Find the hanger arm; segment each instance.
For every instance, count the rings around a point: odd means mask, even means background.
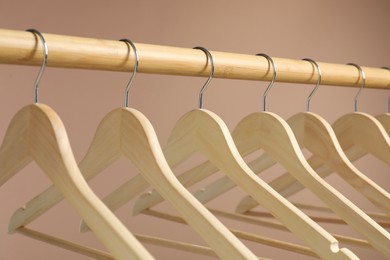
[[[183,116],[177,123],[171,133],[165,152],[168,162],[174,164],[182,161],[186,159],[186,155],[194,153],[195,151],[203,153],[212,163],[228,175],[234,182],[257,200],[300,238],[306,242],[318,255],[325,255],[342,258],[346,256],[343,252],[344,249],[337,249],[337,241],[304,215],[278,194],[268,187],[269,186],[252,173],[239,154],[230,135],[229,131],[221,119],[211,112],[203,109],[192,111]],[[169,153],[171,144],[175,148],[172,153]],[[333,251],[329,247],[335,247]],[[184,153],[179,152],[183,149]],[[314,246],[313,241],[316,241]]]
[[[27,225],[39,217],[63,199],[63,195],[58,190],[55,186],[51,186],[13,213],[9,227],[10,232],[12,232],[18,228]],[[88,153],[93,150],[100,151],[105,151],[100,153],[101,157],[100,160],[96,161],[91,157],[84,158],[79,164],[79,168],[81,171],[85,180],[90,180],[110,165],[114,161],[119,158],[120,154],[118,149],[118,145],[113,145],[105,147],[102,147],[102,142],[98,142],[103,137],[103,133],[111,134],[108,138],[118,143],[117,136],[113,135],[114,131],[110,132],[103,129],[96,134],[92,143],[93,144],[89,149]],[[110,127],[115,127],[114,121]]]
[[[386,113],[384,114],[383,114],[376,116],[376,118],[382,125],[386,131],[389,136],[390,136],[390,113]]]
[[[371,117],[366,118],[366,114],[354,113],[355,121],[353,118],[349,121],[355,123],[359,118],[365,121],[362,124],[364,128],[359,127],[353,128],[353,125],[348,128],[345,123],[343,127],[338,126],[339,134],[342,138],[347,136],[345,131],[355,129],[359,131],[356,134],[344,139],[344,146],[348,147],[344,152],[349,160],[350,162],[355,161],[367,154],[368,150],[362,149],[363,148],[371,145],[370,144],[364,143],[359,147],[351,145],[355,140],[361,143],[360,138],[371,138],[364,135],[370,134],[376,143],[384,142],[385,143],[379,146],[385,151],[386,138],[381,129],[375,121],[371,120]],[[284,196],[290,196],[305,188],[305,187],[301,184],[292,176],[287,172],[270,183],[270,185]],[[323,160],[313,155],[308,161],[312,168],[323,178],[327,176],[333,172],[332,168],[325,165]],[[258,205],[255,200],[247,196],[237,205],[237,212],[243,213],[253,208]],[[381,154],[379,158],[385,160],[381,160],[385,162],[389,159],[385,159],[383,157],[389,158],[389,156],[386,157],[385,154]],[[362,130],[367,126],[366,133]],[[257,173],[257,168],[253,170]],[[339,123],[343,126],[342,122]]]
[[[307,188],[308,188],[329,206],[338,216],[342,218],[352,227],[362,235],[375,246],[377,250],[381,252],[385,255],[389,255],[386,248],[390,248],[386,244],[390,243],[390,236],[387,231],[382,228],[362,211],[322,179],[312,169],[305,159],[293,134],[287,123],[274,114],[267,112],[251,114],[241,121],[235,129],[236,136],[235,137],[237,148],[243,153],[250,153],[261,147],[277,161],[283,164],[288,171]],[[375,240],[372,238],[378,236]]]
[[[352,164],[344,153],[338,142],[337,138],[333,131],[331,126],[322,118],[312,113],[305,112],[303,113],[299,113],[292,117],[287,121],[292,129],[301,147],[307,148],[313,155],[318,157],[348,183],[361,193],[376,206],[381,209],[387,214],[390,215],[390,196],[387,191],[386,191],[362,173]]]
[[[9,172],[16,173],[16,169],[20,169],[20,164],[15,164],[14,169],[8,162],[17,160],[22,155],[20,162],[26,163],[25,152],[19,153],[18,149],[23,149],[27,148],[31,157],[48,176],[65,197],[82,217],[85,218],[89,225],[96,235],[117,259],[127,259],[131,257],[135,259],[154,259],[122,224],[95,195],[90,189],[83,178],[75,161],[69,143],[64,126],[58,116],[47,106],[40,104],[34,104],[23,108],[17,113],[11,122],[6,134],[2,147],[0,149],[0,174],[2,180],[9,178]],[[24,143],[22,146],[10,149],[10,144],[18,144],[22,138]]]
[[[341,146],[345,150],[355,145],[370,153],[390,166],[390,138],[386,131],[377,119],[365,113],[355,112],[344,116],[335,121],[333,125],[332,125]]]

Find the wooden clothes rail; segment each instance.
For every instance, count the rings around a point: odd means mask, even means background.
[[[43,33],[49,49],[48,66],[57,67],[89,69],[116,71],[131,71],[134,64],[134,55],[124,43],[119,41],[78,37]],[[139,72],[148,73],[193,76],[208,76],[210,69],[203,51],[186,48],[182,48],[136,43],[139,56]],[[212,51],[215,65],[215,77],[220,78],[269,81],[272,77],[272,68],[270,71],[268,62],[265,58],[253,55],[231,53]],[[41,65],[43,52],[43,46],[32,32],[0,29],[0,63],[7,64],[34,65]],[[278,58],[273,58],[277,69],[277,81],[294,83],[313,84],[317,82],[317,71],[308,61]],[[348,65],[318,62],[322,72],[322,78],[321,85],[332,85],[354,87],[360,87],[361,78],[356,67]],[[366,88],[390,89],[390,70],[380,68],[362,67],[366,75]]]

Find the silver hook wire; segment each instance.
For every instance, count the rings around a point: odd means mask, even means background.
[[[319,85],[320,87],[321,79],[322,75],[321,70],[318,64],[313,60],[308,58],[304,58],[303,60],[308,61],[314,65],[316,67],[318,76],[317,82],[315,87],[312,91],[307,98],[307,106],[306,108],[307,112],[310,112],[310,105],[311,99],[314,94],[318,89]]]
[[[48,48],[45,40],[43,36],[38,30],[34,29],[29,29],[25,31],[31,32],[35,35],[36,35],[40,38],[43,45],[44,52],[43,50],[44,56],[43,62],[42,64],[39,72],[34,84],[34,103],[38,103],[39,97],[39,83],[40,81],[46,66],[48,58]]]
[[[129,90],[136,75],[138,69],[139,61],[138,53],[136,47],[133,42],[128,39],[123,39],[119,40],[122,41],[126,43],[126,45],[130,45],[134,52],[135,58],[135,62],[132,75],[128,82],[125,90],[124,101],[124,106],[127,107],[128,107],[129,101]]]
[[[203,104],[203,95],[207,87],[211,81],[214,75],[214,71],[215,71],[213,58],[209,50],[203,47],[199,46],[192,48],[194,49],[198,49],[203,51],[207,56],[207,61],[211,60],[210,61],[211,65],[211,72],[208,79],[207,80],[204,84],[199,93],[199,95],[198,108],[201,109]]]
[[[276,67],[273,60],[269,55],[263,53],[259,53],[255,55],[258,56],[262,56],[266,58],[269,64],[269,68],[272,64],[273,70],[273,76],[271,81],[267,87],[264,93],[263,92],[262,103],[262,111],[265,112],[266,110],[266,100],[268,93],[273,85],[276,79]]]
[[[357,104],[358,98],[361,92],[365,86],[365,82],[366,78],[365,74],[362,68],[358,65],[354,63],[349,63],[346,65],[351,65],[356,67],[358,69],[359,73],[359,78],[361,75],[362,79],[362,84],[359,90],[354,99],[354,112],[357,112]]]
[[[390,113],[390,96],[388,97],[387,112]],[[382,69],[386,69],[390,71],[390,67],[382,67]]]

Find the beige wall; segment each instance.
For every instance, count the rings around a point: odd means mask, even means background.
[[[21,30],[33,27],[48,33],[112,39],[129,38],[136,42],[184,47],[203,46],[213,50],[252,54],[263,52],[273,56],[297,59],[308,57],[320,61],[338,63],[354,62],[366,66],[390,66],[389,0],[335,1],[256,1],[252,0],[236,1],[180,1],[176,0],[160,1],[37,1],[0,0],[0,27]],[[98,123],[109,111],[122,105],[123,89],[130,74],[120,73],[48,68],[41,83],[41,101],[49,105],[57,111],[66,126],[76,158],[80,160],[86,151]],[[181,115],[196,107],[198,91],[204,80],[199,78],[149,75],[138,75],[130,95],[131,106],[143,112],[153,124],[162,144],[166,142],[170,130]],[[76,254],[17,235],[7,235],[7,225],[10,217],[16,209],[49,185],[49,181],[33,163],[0,188],[0,260],[36,259],[88,259]],[[267,83],[215,79],[205,94],[204,107],[217,113],[232,130],[239,120],[249,113],[260,110],[260,97]],[[32,102],[32,86],[38,69],[34,67],[0,65],[0,136],[3,137],[9,121],[19,108]],[[78,234],[79,217],[64,201],[30,226],[86,245],[102,248],[92,234]],[[199,243],[203,243],[195,233],[187,227],[141,215],[135,217],[131,215],[133,201],[116,213],[132,231]],[[325,86],[320,88],[312,102],[312,110],[330,122],[353,110],[353,98],[357,89]],[[269,95],[268,109],[280,115],[285,119],[305,108],[305,99],[312,87],[277,83]],[[131,164],[122,159],[89,183],[100,197],[108,193],[136,172]],[[389,167],[374,158],[368,156],[355,163],[360,169],[388,191],[390,187]],[[359,101],[360,110],[375,115],[385,112],[389,90],[365,90]],[[369,203],[338,178],[332,177],[329,181],[364,210],[378,210]],[[232,211],[245,193],[237,189],[210,203],[210,205]],[[278,259],[299,258],[295,255],[252,243],[247,243],[258,255]],[[199,260],[198,256],[151,246],[146,247],[159,259],[185,258]],[[264,228],[250,226],[221,219],[229,225],[282,239],[290,237],[283,233]],[[381,259],[380,255],[369,249],[350,248],[363,258]],[[325,225],[329,231],[358,236],[348,228],[332,225]],[[294,198],[298,201],[316,201],[311,193],[304,192]],[[267,181],[282,172],[282,168],[275,168],[262,175]]]

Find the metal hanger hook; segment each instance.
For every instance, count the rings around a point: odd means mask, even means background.
[[[34,29],[29,29],[25,31],[31,32],[39,37],[43,45],[43,49],[44,57],[43,62],[41,66],[40,70],[34,84],[34,103],[38,103],[39,99],[39,83],[43,74],[44,70],[45,70],[48,58],[48,48],[45,40],[43,36],[38,30]]]
[[[203,104],[203,94],[211,81],[214,75],[215,68],[214,65],[214,61],[212,56],[209,50],[203,47],[199,46],[192,48],[194,49],[198,49],[203,51],[207,56],[207,61],[211,60],[210,61],[211,65],[211,71],[209,77],[201,89],[199,95],[198,108],[201,109]]]
[[[268,94],[276,79],[277,74],[276,71],[276,67],[273,60],[269,55],[263,53],[259,53],[255,55],[258,56],[262,56],[266,58],[269,64],[269,68],[272,64],[273,72],[273,76],[271,81],[267,87],[264,93],[263,92],[262,105],[262,111],[265,112],[266,110],[266,99]]]
[[[138,69],[139,61],[138,53],[136,47],[133,42],[128,39],[123,39],[119,40],[122,41],[126,43],[126,45],[130,45],[134,52],[135,58],[135,62],[132,75],[128,82],[125,90],[124,101],[124,106],[127,107],[128,107],[129,101],[129,90],[136,75]]]
[[[315,87],[312,91],[307,98],[307,104],[306,111],[309,112],[310,112],[310,105],[311,99],[314,94],[318,89],[319,85],[320,87],[321,79],[322,75],[320,67],[314,60],[307,58],[305,58],[301,60],[308,61],[316,67],[318,76],[317,82]]]
[[[365,82],[366,78],[365,74],[362,68],[358,65],[354,63],[349,63],[346,65],[351,65],[356,67],[359,71],[359,77],[362,77],[362,83],[360,88],[354,99],[354,112],[357,112],[357,104],[358,98],[361,92],[365,86]]]

